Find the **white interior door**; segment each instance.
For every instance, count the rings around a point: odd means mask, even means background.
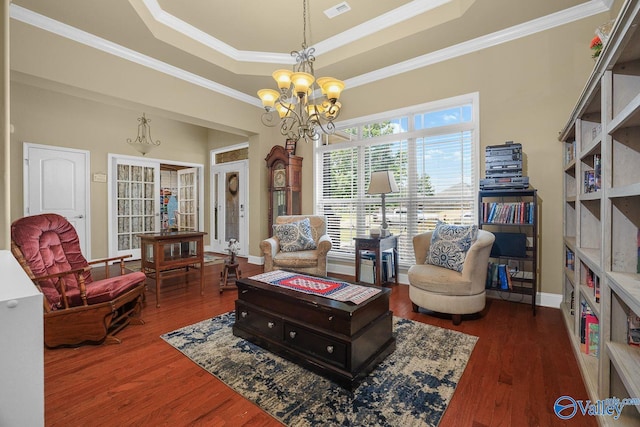
[[[116,249],[112,253],[119,255],[126,255],[131,254],[133,259],[140,259],[140,240],[137,234],[147,232],[155,232],[160,230],[160,162],[147,161],[127,158],[114,158],[112,168],[111,212],[112,224],[110,235],[112,240],[110,247]]]
[[[25,162],[23,187],[24,191],[24,215],[34,215],[44,213],[56,213],[66,218],[75,228],[79,238],[82,252],[87,259],[91,259],[90,248],[89,189],[89,171],[90,157],[88,151],[25,143],[23,150]]]
[[[248,162],[244,160],[212,166],[212,199],[216,202],[212,204],[212,220],[213,236],[211,240],[212,249],[216,252],[226,253],[229,239],[234,239],[240,243],[239,255],[244,256],[249,255],[248,244]]]

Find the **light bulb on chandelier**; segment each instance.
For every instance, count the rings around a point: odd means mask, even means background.
[[[272,75],[277,84],[279,91],[271,89],[263,89],[257,92],[262,101],[265,111],[262,116],[262,124],[272,127],[278,125],[278,117],[281,134],[288,139],[296,141],[302,138],[306,141],[319,139],[321,133],[332,134],[335,130],[334,120],[338,117],[342,106],[338,100],[345,86],[343,82],[332,77],[325,77],[315,78],[313,66],[315,49],[307,47],[306,41],[307,13],[307,0],[303,0],[303,37],[302,50],[290,52],[296,61],[293,70],[280,69],[275,71]]]

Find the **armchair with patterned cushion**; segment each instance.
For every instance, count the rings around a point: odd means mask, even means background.
[[[451,314],[454,325],[460,324],[463,314],[478,313],[484,309],[486,297],[485,286],[489,256],[495,238],[493,234],[485,230],[478,230],[476,226],[451,226],[439,223],[435,230],[416,235],[413,239],[413,244],[416,262],[408,271],[409,289],[409,297],[412,302],[413,311],[418,312],[419,307],[435,312]]]
[[[327,276],[327,253],[331,250],[332,244],[329,236],[326,232],[326,217],[313,215],[294,215],[277,217],[273,228],[273,237],[264,240],[259,244],[264,257],[264,272],[273,270],[284,269],[321,276]]]
[[[85,343],[120,343],[114,334],[129,324],[144,324],[140,316],[146,276],[141,272],[125,273],[123,260],[126,256],[87,262],[81,252],[78,236],[72,225],[62,216],[55,214],[42,214],[17,219],[11,226],[12,252],[23,268],[44,296],[44,339],[46,347],[74,346]],[[106,278],[94,281],[90,269],[93,264],[104,264]],[[120,260],[120,276],[109,277],[109,262]]]

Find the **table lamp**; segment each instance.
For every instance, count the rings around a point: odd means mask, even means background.
[[[369,194],[381,194],[382,221],[380,235],[381,237],[385,237],[389,235],[388,225],[386,222],[386,218],[385,195],[389,193],[398,192],[399,190],[394,178],[393,171],[386,170],[380,171],[372,172],[369,185],[367,192]]]

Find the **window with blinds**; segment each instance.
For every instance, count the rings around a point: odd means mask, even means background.
[[[353,237],[369,235],[370,229],[380,227],[382,220],[380,195],[368,195],[367,190],[371,173],[376,171],[391,170],[400,191],[386,195],[386,220],[392,233],[398,236],[400,263],[406,266],[415,263],[411,238],[415,235],[433,229],[439,220],[452,224],[471,224],[476,222],[476,198],[478,183],[479,138],[477,129],[478,119],[478,95],[472,94],[375,116],[374,119],[361,119],[344,124],[339,130],[344,139],[317,148],[316,200],[317,212],[327,217],[327,228],[333,244],[332,256],[342,254],[350,256],[354,253]]]

